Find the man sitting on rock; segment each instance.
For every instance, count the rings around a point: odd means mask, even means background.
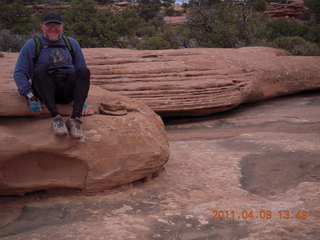
[[[28,41],[21,50],[17,62],[14,73],[14,77],[19,93],[27,99],[31,112],[37,114],[41,112],[41,102],[44,103],[50,112],[52,119],[52,125],[54,134],[58,136],[63,136],[69,134],[75,138],[82,138],[83,135],[80,117],[88,112],[85,102],[88,94],[90,82],[90,72],[87,66],[81,49],[77,41],[72,38],[63,36],[64,25],[59,14],[54,12],[50,12],[43,15],[41,19],[42,23],[41,28],[44,34]],[[67,104],[73,102],[73,109],[72,113],[65,123],[58,111],[56,103],[63,104]]]

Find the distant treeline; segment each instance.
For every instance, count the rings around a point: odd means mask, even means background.
[[[164,15],[174,16],[184,14],[173,9],[174,0],[140,0],[138,6],[129,7],[122,10],[112,8],[96,9],[95,4],[115,2],[110,0],[73,0],[67,1],[55,0],[51,1],[39,0],[22,1],[18,0],[0,0],[0,51],[19,51],[26,40],[40,33],[39,27],[40,19],[34,16],[31,8],[26,6],[32,4],[67,4],[71,7],[58,10],[62,15],[65,25],[65,34],[76,38],[82,47],[92,48],[97,47],[108,47],[142,49],[159,49],[211,47],[228,48],[251,46],[268,46],[287,49],[296,55],[320,55],[320,0],[304,0],[309,9],[298,21],[292,20],[288,21],[280,19],[269,23],[263,12],[266,6],[267,0],[250,0],[245,4],[235,5],[233,1],[207,0],[190,0],[188,4],[183,4],[187,18],[186,23],[178,27],[169,26],[163,20]],[[160,11],[161,6],[165,7],[164,11]]]

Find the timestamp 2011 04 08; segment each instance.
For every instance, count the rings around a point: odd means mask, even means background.
[[[236,220],[257,219],[265,219],[267,220],[276,218],[285,220],[292,219],[303,219],[301,220],[307,219],[308,215],[308,211],[304,210],[290,211],[292,210],[279,210],[275,211],[269,210],[242,210],[238,211],[232,210],[213,210],[211,219],[215,219]]]

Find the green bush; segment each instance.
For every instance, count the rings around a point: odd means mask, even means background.
[[[153,36],[142,40],[137,46],[136,48],[140,50],[143,49],[154,50],[165,49],[169,49],[170,47],[170,42],[164,39],[163,37],[159,36]]]
[[[189,4],[187,5],[194,7],[210,7],[216,4],[221,2],[221,0],[189,0]]]
[[[314,20],[316,23],[320,23],[320,1],[318,0],[305,0],[304,3],[309,9],[309,12],[314,15]]]
[[[35,0],[38,4],[49,5],[65,5],[70,4],[71,0]]]
[[[273,40],[274,39],[281,37],[300,37],[310,42],[319,43],[320,43],[320,25],[308,22],[310,23],[304,23],[304,24],[294,21],[288,21],[280,19],[273,22],[268,23],[268,27],[271,32],[271,36]]]
[[[273,47],[285,49],[289,51],[294,55],[315,56],[320,55],[320,50],[317,44],[307,41],[304,39],[300,37],[279,37],[272,41],[272,45]]]
[[[144,23],[141,27],[137,29],[137,36],[140,37],[144,38],[146,37],[150,37],[157,34],[158,33],[163,31],[165,24],[163,20],[161,18],[157,17],[158,18],[153,18],[153,19],[149,21]]]
[[[308,12],[306,12],[302,14],[299,16],[299,20],[305,21],[309,21],[311,18],[311,14],[308,10]]]
[[[32,16],[32,10],[28,8],[24,5],[23,1],[15,1],[10,4],[5,3],[3,0],[0,0],[0,29],[9,29],[12,33],[17,34],[28,34],[38,28],[39,19],[38,21],[34,18]]]
[[[144,24],[144,20],[140,17],[139,16],[137,10],[135,9],[126,8],[119,13],[115,13],[116,17],[116,23],[114,27],[114,31],[115,31],[121,36],[131,36],[135,35],[139,28]]]
[[[284,2],[287,0],[249,0],[247,5],[235,5],[229,0],[190,0],[188,4],[183,4],[188,7],[187,21],[184,25],[177,27],[172,27],[165,24],[159,13],[161,5],[166,7],[165,13],[169,16],[175,16],[181,14],[172,7],[173,0],[139,0],[139,7],[127,8],[121,11],[114,9],[96,9],[94,4],[110,2],[115,0],[29,0],[25,1],[19,0],[0,0],[0,51],[19,51],[26,40],[35,35],[40,22],[38,17],[32,17],[30,9],[26,8],[26,3],[36,2],[41,3],[50,3],[58,2],[62,4],[71,3],[71,7],[61,11],[65,24],[65,34],[77,39],[82,47],[110,47],[151,49],[214,47],[270,46],[270,45],[286,49],[297,55],[318,55],[320,43],[320,25],[316,23],[319,15],[319,0],[304,0],[310,9],[303,18],[310,19],[307,24],[294,21],[278,20],[268,23],[264,14],[256,11],[264,11],[265,3],[272,1]]]
[[[274,39],[283,36],[302,36],[303,32],[304,32],[303,27],[303,25],[295,21],[287,21],[283,19],[278,19],[278,20],[271,22],[270,21],[267,25],[271,32],[271,38]]]
[[[190,13],[188,16],[186,26],[190,29],[189,34],[190,39],[194,39],[200,47],[221,47],[225,48],[241,46],[251,46],[257,43],[260,44],[268,40],[269,32],[266,26],[267,22],[265,16],[261,13],[252,12],[252,9],[246,6],[237,7],[227,2],[221,2],[209,7],[196,7],[190,9]]]
[[[102,4],[106,4],[116,2],[113,0],[95,0],[98,2],[96,3]]]
[[[139,16],[147,21],[148,21],[156,17],[157,17],[159,11],[161,6],[161,1],[159,0],[140,0],[139,2],[138,13],[139,11]]]
[[[16,52],[20,51],[21,48],[29,37],[22,35],[12,33],[11,31],[6,29],[2,29],[1,31],[0,29],[0,51],[7,51]]]
[[[235,8],[232,8],[230,4],[226,3],[220,3],[209,7],[207,6],[193,7],[188,15],[187,20],[186,26],[189,30],[189,37],[195,40],[200,47],[232,47],[237,34],[235,30],[236,28]]]
[[[98,47],[99,45],[104,46],[106,38],[100,32],[102,24],[97,21],[97,11],[94,7],[94,1],[87,1],[86,4],[83,4],[83,0],[77,0],[72,2],[71,8],[63,12],[63,17],[65,24],[65,30],[66,34],[73,37],[77,39],[82,47]],[[112,34],[107,36],[108,39],[112,39]]]
[[[155,27],[155,26],[152,25],[148,23],[146,23],[140,27],[137,31],[137,33],[136,33],[138,37],[144,38],[146,37],[150,37],[157,33],[157,31]]]
[[[175,2],[175,0],[162,0],[161,3],[162,1],[162,6],[165,6],[163,7],[168,8],[172,6]]]
[[[199,47],[199,45],[197,41],[198,40],[193,37],[195,34],[186,26],[178,26],[180,27],[176,28],[175,35],[176,33],[176,41],[180,48],[195,48]]]
[[[18,2],[23,3],[23,5],[41,4],[43,3],[43,0],[22,0],[24,1],[18,0],[1,0],[1,2],[8,4],[13,4]]]
[[[127,47],[127,45],[135,35],[144,20],[138,16],[138,12],[134,9],[126,9],[120,12],[117,12],[111,9],[105,9],[97,10],[94,6],[94,1],[90,1],[86,0],[86,5],[81,2],[85,0],[76,0],[72,2],[72,7],[65,12],[63,16],[66,25],[65,29],[67,34],[77,39],[82,47]]]
[[[236,46],[268,46],[268,42],[270,41],[270,35],[271,31],[267,26],[268,21],[264,14],[259,12],[254,12],[247,8],[243,9],[240,8],[238,12],[237,19],[238,19],[237,23],[238,23],[237,29],[238,33],[238,38]],[[242,12],[245,11],[245,14]]]
[[[266,2],[275,2],[283,4],[288,2],[287,1],[287,0],[266,0]]]
[[[171,7],[167,8],[165,10],[165,15],[168,16],[174,16],[175,14],[175,10]]]
[[[171,27],[166,24],[159,18],[155,18],[150,21],[145,23],[137,32],[136,36],[140,38],[140,40],[135,42],[137,42],[136,47],[138,49],[160,49],[177,48],[180,46],[177,42],[176,35],[176,31]]]
[[[180,47],[180,46],[177,40],[177,35],[176,30],[167,25],[164,25],[162,29],[161,36],[164,39],[168,42],[170,43],[169,49],[176,49]]]
[[[320,24],[305,24],[303,27],[304,30],[303,37],[305,40],[318,43],[319,45],[320,43]]]
[[[266,5],[267,7],[266,0],[249,0],[248,4],[249,2],[249,4],[253,9],[253,10],[261,12],[266,10]]]

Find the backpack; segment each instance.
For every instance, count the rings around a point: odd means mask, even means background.
[[[34,39],[36,45],[35,54],[35,58],[33,60],[34,65],[37,61],[40,55],[42,48],[59,47],[65,48],[65,46],[57,45],[52,46],[50,45],[46,46],[42,46],[41,42],[40,37],[36,36]],[[63,39],[66,45],[66,46],[70,53],[72,57],[73,60],[74,58],[74,51],[68,37],[66,36],[62,36]]]

